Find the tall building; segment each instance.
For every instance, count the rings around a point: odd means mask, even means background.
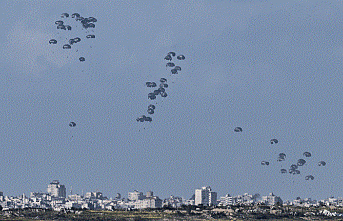
[[[66,196],[66,190],[65,185],[60,185],[58,180],[54,180],[48,185],[47,192],[53,197],[61,197],[65,198]]]
[[[217,198],[217,194],[216,192],[212,192],[211,187],[207,186],[208,187],[203,187],[195,190],[195,205],[197,205],[201,204],[205,206],[209,206],[216,205]]]

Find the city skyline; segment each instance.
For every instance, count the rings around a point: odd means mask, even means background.
[[[45,190],[47,180],[58,180],[66,185],[67,193],[72,188],[75,193],[98,189],[109,196],[137,189],[152,191],[161,196],[177,195],[187,197],[194,189],[209,185],[220,196],[241,194],[245,192],[267,195],[272,192],[283,199],[305,198],[322,199],[331,196],[343,196],[341,171],[343,154],[341,150],[343,142],[343,74],[343,35],[342,22],[343,3],[339,1],[234,1],[186,0],[124,1],[28,0],[18,1],[4,0],[0,12],[2,24],[0,35],[0,89],[0,137],[1,149],[0,162],[1,192],[19,195],[30,189]],[[148,96],[154,89],[145,82],[156,82],[159,89],[162,77],[167,79],[168,88],[163,87],[167,94],[157,91],[158,97]],[[177,54],[172,60],[181,70],[173,74],[165,58],[170,51]],[[85,20],[67,17],[61,13],[79,13]],[[151,116],[152,122],[136,122],[141,115]],[[282,172],[299,163],[305,161],[291,174]],[[150,104],[155,105],[154,114],[147,112]],[[311,153],[311,157],[304,157],[305,152]],[[184,54],[185,60],[176,59]],[[279,140],[271,145],[272,138]],[[60,20],[66,24],[63,29]],[[318,165],[322,161],[327,163]]]

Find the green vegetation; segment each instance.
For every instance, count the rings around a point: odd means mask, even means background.
[[[343,217],[336,216],[328,216],[321,213],[325,210],[332,212],[343,213],[343,208],[339,207],[327,207],[323,206],[319,207],[308,207],[310,208],[291,206],[277,206],[255,205],[236,205],[238,206],[224,207],[209,207],[183,206],[177,209],[165,207],[161,209],[131,210],[132,211],[120,210],[111,211],[74,209],[59,211],[54,211],[50,209],[24,208],[26,209],[13,209],[4,211],[0,211],[0,220],[22,220],[22,221],[37,220],[105,220],[125,221],[126,220],[135,221],[156,220],[154,221],[171,220],[190,220],[194,221],[207,220],[285,220],[343,220]]]

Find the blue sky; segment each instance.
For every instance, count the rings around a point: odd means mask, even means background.
[[[342,62],[343,52],[342,1],[226,1],[3,1],[0,13],[3,30],[0,34],[1,67],[0,84],[1,151],[0,160],[0,190],[6,195],[17,195],[34,191],[45,191],[48,183],[55,178],[77,193],[99,190],[107,196],[114,196],[118,192],[124,195],[135,189],[145,192],[151,190],[161,197],[172,195],[190,197],[196,188],[209,185],[221,196],[228,194],[259,193],[263,195],[273,192],[285,199],[312,197],[319,199],[331,196],[342,196],[342,126]],[[85,39],[86,31],[76,27],[70,33],[58,31],[54,23],[63,12],[78,13],[85,17],[93,16],[98,19],[94,32],[96,39]],[[146,98],[151,89],[145,87],[145,81],[157,81],[162,77],[168,78],[168,97],[150,101]],[[178,63],[183,69],[178,75],[171,75],[162,58],[170,51],[186,55],[186,60]],[[280,174],[280,168],[287,168],[301,158],[304,151],[312,152],[312,156],[301,170],[301,175]],[[152,123],[136,123],[136,117],[145,113],[150,103],[157,105]],[[80,36],[83,40],[68,52],[61,49],[64,38]],[[277,155],[282,152],[288,154],[285,162],[276,162]],[[48,45],[50,38],[60,39],[58,45]],[[274,146],[268,143],[271,138],[277,138],[280,142]],[[232,132],[237,125],[243,128],[242,134]],[[259,165],[264,159],[271,162],[267,168]],[[324,168],[316,165],[321,159],[328,163]],[[70,120],[78,123],[74,129],[67,126]],[[307,174],[312,174],[316,180],[304,181]],[[77,60],[81,55],[87,60],[81,63]]]

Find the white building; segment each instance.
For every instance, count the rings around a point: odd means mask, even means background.
[[[195,190],[195,205],[197,205],[201,204],[205,206],[217,205],[216,204],[217,198],[217,194],[216,192],[212,192],[211,187],[207,186],[209,187],[203,187]]]
[[[283,202],[281,198],[276,196],[272,193],[271,193],[267,196],[262,196],[262,200],[261,202],[265,203],[267,205],[274,205],[278,203],[281,205],[283,204]]]
[[[155,196],[153,197],[149,197],[145,199],[141,200],[137,200],[135,203],[134,208],[137,209],[155,208],[161,208],[162,206],[162,200],[159,198]]]
[[[60,185],[58,180],[55,180],[51,182],[48,186],[47,191],[51,196],[56,197],[61,197],[65,198],[66,196],[66,189],[64,185]]]
[[[143,200],[145,197],[142,192],[140,192],[136,190],[133,191],[135,192],[129,192],[128,195],[128,199],[132,201]]]
[[[88,192],[85,194],[85,198],[91,199],[89,198],[97,199],[101,199],[103,198],[103,194],[100,192]]]

